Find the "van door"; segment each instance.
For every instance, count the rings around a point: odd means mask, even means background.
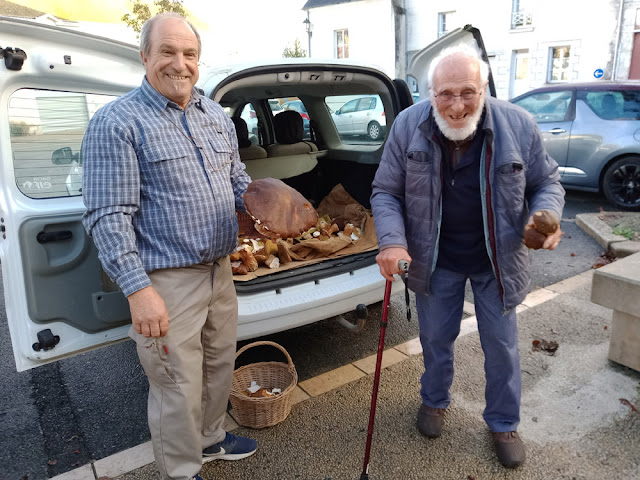
[[[471,25],[467,25],[463,27],[456,29],[441,37],[413,56],[410,61],[407,71],[408,76],[413,77],[418,87],[418,92],[422,99],[427,98],[429,94],[428,81],[427,75],[431,61],[444,49],[448,47],[463,43],[474,46],[481,52],[483,60],[489,63],[485,47],[479,30]],[[490,95],[495,97],[496,93],[491,69],[489,67],[489,77],[488,88]]]
[[[2,233],[0,252],[7,319],[12,340],[17,369],[21,371],[85,350],[126,338],[130,321],[127,301],[118,288],[102,271],[92,239],[87,236],[81,223],[83,213],[80,147],[89,120],[99,108],[138,85],[144,75],[137,48],[77,32],[67,31],[25,21],[1,19],[0,29],[4,43],[11,46],[10,58],[0,65],[0,107],[6,114],[0,120],[0,222]]]

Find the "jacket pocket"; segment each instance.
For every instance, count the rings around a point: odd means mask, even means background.
[[[234,157],[234,155],[230,144],[227,139],[223,137],[223,134],[217,134],[209,139],[208,142],[210,149],[205,149],[204,152],[206,159],[205,161],[210,161],[210,167],[215,171],[219,171],[229,169]]]
[[[162,338],[150,338],[139,335],[134,338],[137,344],[137,350],[140,362],[147,376],[152,380],[161,385],[168,386],[175,384],[175,375],[174,370],[169,358],[169,351]]]
[[[192,154],[193,150],[190,146],[184,144],[167,141],[166,142],[150,143],[144,144],[142,148],[142,159],[150,163],[156,163],[182,159]]]
[[[416,174],[424,174],[422,175],[430,174],[432,170],[432,156],[426,152],[420,151],[413,151],[407,153],[407,173]]]
[[[148,189],[156,194],[162,189],[169,189],[182,195],[193,190],[202,183],[202,171],[196,150],[194,146],[179,139],[167,139],[166,141],[146,143],[142,147],[139,162],[141,170],[144,172],[142,188]]]

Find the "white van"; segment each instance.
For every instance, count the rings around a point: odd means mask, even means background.
[[[0,17],[0,30],[4,46],[4,65],[0,67],[0,107],[5,114],[0,120],[1,175],[0,180],[0,252],[6,309],[17,369],[21,371],[83,351],[126,339],[130,321],[128,303],[118,287],[103,273],[92,239],[87,236],[80,221],[83,213],[80,148],[84,132],[93,114],[104,104],[140,85],[144,74],[138,47],[73,31],[20,20]],[[201,72],[199,87],[225,108],[229,115],[238,116],[251,104],[258,120],[255,143],[265,146],[275,143],[272,106],[296,98],[303,102],[311,121],[306,140],[318,148],[311,153],[245,161],[252,178],[277,177],[300,191],[317,205],[336,185],[341,185],[355,202],[368,209],[372,180],[382,153],[385,138],[341,136],[332,120],[332,105],[342,105],[346,97],[373,96],[382,103],[388,128],[400,111],[414,102],[405,81],[393,80],[374,68],[345,63],[285,59],[277,64]],[[239,340],[247,339],[285,330],[348,312],[382,300],[385,286],[375,261],[376,245],[348,255],[314,262],[236,282],[239,306]],[[425,58],[418,53],[409,69],[424,71]],[[467,26],[455,34],[472,40],[479,32]],[[393,283],[396,291],[402,288],[402,282]]]

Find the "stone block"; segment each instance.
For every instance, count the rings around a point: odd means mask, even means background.
[[[640,253],[636,253],[607,265],[596,270],[593,275],[591,295],[591,301],[597,304],[631,315],[638,315],[640,311]]]
[[[631,315],[618,311],[614,311],[613,314],[612,326],[608,358],[615,362],[640,372],[640,316]]]
[[[407,355],[394,348],[391,348],[384,351],[382,356],[381,367],[383,369],[400,362],[407,358]],[[354,362],[353,365],[364,372],[364,373],[371,374],[375,372],[377,360],[377,354],[375,354]]]
[[[612,252],[617,258],[621,258],[640,252],[640,241],[621,241],[619,242],[611,243],[610,248]]]

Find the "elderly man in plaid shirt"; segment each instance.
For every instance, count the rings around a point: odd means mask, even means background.
[[[81,150],[84,164],[83,193],[87,210],[82,222],[94,240],[105,272],[117,283],[129,302],[132,320],[130,335],[136,342],[138,355],[149,381],[148,418],[156,464],[164,479],[181,480],[197,479],[202,462],[214,459],[236,460],[250,455],[256,451],[256,441],[224,432],[223,425],[234,366],[237,329],[237,303],[228,254],[236,248],[238,229],[235,210],[244,211],[243,195],[250,180],[238,156],[236,135],[232,122],[217,103],[199,94],[196,87],[201,44],[196,28],[178,14],[160,14],[148,20],[142,28],[139,47],[146,74],[141,86],[101,109],[90,121]]]

